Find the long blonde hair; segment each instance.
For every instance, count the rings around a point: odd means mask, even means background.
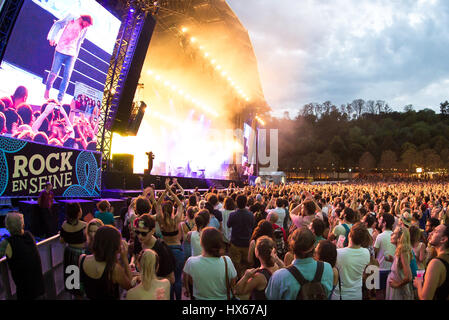
[[[103,226],[104,226],[104,224],[102,220],[96,218],[92,218],[88,223],[85,229],[86,238],[87,242],[88,245],[91,246],[93,242],[93,237],[90,237],[89,228],[93,225],[97,226],[99,228]]]
[[[400,237],[398,240],[397,246],[395,254],[396,256],[400,257],[402,253],[407,254],[407,255],[410,261],[411,257],[411,250],[412,250],[410,238],[410,234],[408,228],[404,227],[400,227]]]
[[[145,290],[149,290],[151,283],[156,277],[156,273],[158,266],[158,257],[157,253],[153,250],[149,249],[145,249],[140,253],[139,259],[141,271],[140,271],[142,283]]]

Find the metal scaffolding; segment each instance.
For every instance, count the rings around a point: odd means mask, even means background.
[[[120,97],[124,89],[123,85],[127,77],[132,60],[136,47],[148,10],[148,6],[141,6],[142,2],[130,0],[127,4],[125,12],[111,59],[105,85],[103,98],[99,118],[97,140],[97,151],[102,152],[102,164],[103,170],[109,170],[110,166],[112,139],[112,133],[111,129],[118,109]]]
[[[119,0],[108,4],[114,3],[123,12],[122,23],[116,42],[107,76],[99,120],[97,140],[97,150],[102,152],[103,170],[110,169],[112,138],[111,128],[117,114],[118,104],[123,89],[122,85],[126,77],[134,53],[134,49],[147,14],[157,14],[155,33],[179,37],[180,33],[179,29],[184,24],[194,25],[199,29],[207,29],[211,24],[222,23],[231,36],[238,49],[242,51],[241,55],[251,58],[246,64],[249,72],[258,73],[254,52],[247,31],[225,1],[217,0],[127,0],[125,4]],[[234,120],[236,128],[241,128],[245,120],[253,117],[253,113],[269,109],[264,98],[260,82],[252,103],[246,103],[236,100],[233,105],[243,112],[236,114]],[[96,0],[100,2],[107,2],[100,0]]]
[[[0,21],[0,62],[2,61],[9,38],[18,15],[23,4],[24,0],[6,0],[0,8],[1,12]]]

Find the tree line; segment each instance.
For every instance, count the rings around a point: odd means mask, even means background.
[[[367,100],[357,99],[350,103],[344,104],[338,107],[329,101],[322,103],[311,103],[304,105],[293,120],[286,112],[283,118],[270,118],[266,127],[279,130],[279,170],[289,172],[311,171],[316,172],[348,172],[348,170],[364,172],[414,172],[418,166],[427,171],[444,171],[449,169],[449,101],[440,104],[440,114],[428,108],[416,112],[412,105],[405,106],[403,112],[394,111],[384,100]]]

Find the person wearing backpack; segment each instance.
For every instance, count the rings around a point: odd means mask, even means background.
[[[339,282],[334,291],[331,298],[333,300],[362,300],[363,296],[362,292],[363,278],[363,274],[367,266],[370,262],[370,254],[368,249],[361,247],[366,243],[366,239],[369,237],[369,233],[366,227],[363,223],[358,223],[352,227],[349,236],[349,243],[347,247],[337,249],[337,258],[336,267],[339,272]]]
[[[273,273],[266,288],[265,293],[268,300],[312,300],[327,299],[333,287],[333,271],[331,265],[326,262],[318,262],[313,259],[313,254],[316,237],[308,228],[304,227],[296,229],[289,239],[290,245],[293,250],[295,258],[292,265],[287,268],[280,269]]]
[[[355,217],[355,213],[351,208],[347,207],[345,207],[341,215],[341,218],[342,222],[334,228],[332,232],[329,236],[328,240],[332,241],[337,240],[337,247],[347,247],[349,243],[349,237],[350,229],[351,229],[353,225],[353,221]],[[340,237],[344,237],[344,240],[342,246],[341,243]]]
[[[272,226],[273,230],[273,235],[272,237],[275,243],[276,252],[278,257],[283,260],[288,250],[287,245],[287,239],[285,230],[281,227],[276,224],[275,222],[276,222],[278,218],[276,213],[274,212],[270,212],[267,217],[268,222],[270,222]]]
[[[286,211],[284,207],[284,200],[280,197],[279,196],[276,200],[276,208],[273,209],[268,212],[269,213],[275,212],[278,216],[278,220],[276,222],[276,224],[282,227],[284,226],[284,221],[286,218]]]

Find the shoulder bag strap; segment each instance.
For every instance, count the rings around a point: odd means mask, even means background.
[[[227,300],[230,300],[230,286],[228,276],[228,271],[226,258],[223,255],[222,259],[223,258],[225,265],[225,278],[226,282],[227,296]]]
[[[272,274],[268,269],[264,268],[259,268],[256,272],[256,273],[260,273],[260,274],[264,275],[265,278],[267,282],[267,284],[270,278],[271,278]]]
[[[303,276],[299,270],[293,265],[290,265],[287,269],[295,278],[299,283],[302,286],[308,282]]]
[[[86,256],[86,254],[83,254],[79,257],[81,257],[81,259],[79,263],[79,267],[82,272],[84,272],[83,270],[83,266]]]
[[[339,269],[337,269],[338,273],[339,290],[340,296],[340,300],[342,300],[342,296],[341,283],[340,273]]]
[[[444,259],[440,257],[434,257],[439,260],[443,263],[445,267],[447,272],[449,272],[449,263]]]
[[[317,267],[314,279],[313,278],[312,282],[320,282],[323,273],[324,267],[324,263],[321,261],[317,261]]]

